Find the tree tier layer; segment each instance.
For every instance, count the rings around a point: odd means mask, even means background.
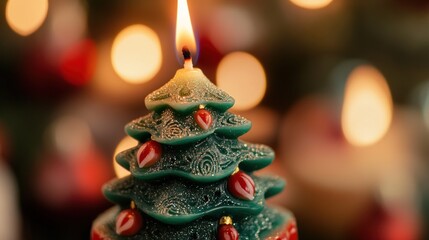
[[[160,160],[150,167],[144,168],[140,168],[137,161],[137,153],[141,144],[135,147],[122,152],[116,156],[117,162],[123,167],[129,170],[134,177],[144,180],[152,180],[168,176],[177,176],[200,182],[213,182],[228,176],[238,167],[243,170],[249,172],[261,169],[271,164],[274,158],[274,153],[272,149],[264,145],[247,143],[236,139],[232,139],[224,138],[216,134],[213,134],[208,137],[194,144],[188,144],[179,146],[167,145],[162,145],[162,152]]]
[[[275,195],[283,190],[285,183],[282,179],[273,177],[263,177],[251,175],[255,184],[255,194],[253,200],[242,200],[235,197],[229,193],[227,185],[227,179],[211,183],[204,183],[194,182],[183,179],[175,179],[171,178],[161,179],[157,181],[142,181],[131,176],[119,179],[115,179],[106,184],[102,190],[107,199],[124,207],[129,206],[133,200],[137,208],[146,214],[158,220],[167,224],[183,224],[188,223],[205,216],[220,217],[226,213],[237,218],[258,214],[263,210],[265,203],[265,198]]]
[[[196,68],[191,70],[179,69],[173,79],[172,79],[159,89],[148,95],[145,99],[146,107],[150,110],[157,110],[169,107],[181,112],[187,112],[191,111],[200,105],[213,107],[221,111],[225,111],[234,105],[234,99],[225,92],[218,88],[204,75],[200,69]]]
[[[103,240],[154,240],[158,239],[163,240],[167,239],[182,240],[187,240],[191,239],[200,240],[217,240],[218,223],[219,219],[210,217],[206,217],[184,225],[168,225],[158,221],[144,214],[143,226],[140,232],[133,236],[129,237],[118,236],[115,232],[115,218],[121,209],[118,207],[114,207],[103,214],[94,222],[92,232],[92,239]],[[269,208],[266,207],[260,214],[236,220],[234,218],[234,226],[238,231],[240,235],[240,240],[258,240],[273,239],[285,232],[289,224],[295,224],[295,219],[289,211]]]
[[[250,130],[251,126],[251,122],[240,116],[227,112],[219,112],[213,109],[207,108],[205,109],[211,113],[212,123],[208,129],[204,129],[198,126],[193,114],[183,114],[175,111],[171,108],[167,108],[160,112],[153,112],[143,117],[137,119],[126,125],[125,129],[126,133],[137,140],[141,141],[149,137],[158,142],[165,144],[179,145],[198,141],[215,132],[230,138],[236,138],[244,134]],[[198,111],[197,107],[194,111]]]

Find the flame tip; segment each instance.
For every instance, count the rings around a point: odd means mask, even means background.
[[[197,50],[196,40],[194,34],[192,26],[191,18],[190,17],[188,5],[186,0],[178,0],[177,18],[176,27],[176,47],[178,56],[183,55],[184,60],[188,60],[192,59],[192,54],[196,54]]]

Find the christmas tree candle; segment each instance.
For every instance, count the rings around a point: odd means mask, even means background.
[[[141,239],[220,239],[262,239],[297,240],[297,231],[294,218],[289,211],[266,207],[265,199],[282,191],[285,184],[280,178],[271,176],[257,176],[252,173],[269,165],[275,157],[272,149],[263,145],[247,143],[236,139],[251,129],[251,123],[244,118],[226,111],[234,105],[233,98],[210,82],[200,69],[193,68],[190,49],[186,41],[178,47],[183,53],[185,64],[168,83],[145,98],[145,105],[151,112],[147,115],[131,122],[125,128],[127,134],[139,141],[138,145],[117,155],[116,159],[119,164],[130,171],[130,176],[112,180],[104,186],[103,191],[107,199],[118,205],[101,215],[93,224],[92,240]],[[179,1],[179,11],[187,8],[186,0]],[[190,23],[189,12],[184,21]]]

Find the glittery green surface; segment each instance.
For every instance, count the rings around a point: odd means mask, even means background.
[[[162,145],[162,158],[154,165],[147,168],[139,168],[136,153],[140,145],[118,154],[116,158],[119,164],[130,171],[134,177],[146,180],[150,180],[172,175],[202,182],[212,182],[228,176],[234,171],[237,166],[246,171],[251,171],[258,170],[267,166],[274,160],[274,153],[271,148],[258,144],[251,144],[240,141],[236,139],[223,138],[220,134],[213,134],[193,144],[177,145]]]
[[[214,109],[206,108],[212,115],[213,123],[211,127],[207,130],[201,129],[197,124],[192,114],[183,114],[176,112],[171,108],[167,108],[159,112],[153,112],[145,116],[135,120],[128,124],[125,129],[128,135],[138,140],[142,141],[150,136],[154,140],[161,143],[173,145],[182,145],[200,140],[215,132],[219,133],[226,137],[232,138],[236,138],[244,134],[250,130],[252,124],[247,119],[231,113],[214,111]]]
[[[115,235],[115,224],[114,220],[120,209],[118,206],[107,211],[94,222],[94,226],[97,231],[102,234],[105,240],[146,240],[159,239],[190,240],[194,239],[205,240],[217,240],[218,219],[211,217],[204,217],[187,224],[177,225],[169,225],[155,220],[149,216],[143,215],[144,220],[142,231],[131,237],[126,237]],[[235,217],[234,226],[240,234],[240,240],[263,240],[280,230],[284,228],[289,224],[295,222],[293,216],[290,212],[278,209],[264,208],[261,213],[254,215],[250,215],[243,218]]]
[[[180,179],[171,178],[148,182],[139,180],[133,177],[129,177],[122,179],[114,180],[106,185],[103,190],[106,197],[113,202],[125,205],[129,205],[130,201],[133,200],[138,208],[147,214],[156,219],[167,224],[182,224],[190,222],[204,216],[214,216],[220,218],[225,213],[237,215],[255,215],[263,210],[265,203],[265,194],[272,195],[281,191],[284,186],[284,182],[279,178],[251,176],[255,182],[256,188],[255,197],[252,201],[241,200],[232,196],[227,189],[227,179],[207,184]]]

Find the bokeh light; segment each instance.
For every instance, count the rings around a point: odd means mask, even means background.
[[[327,6],[334,0],[290,0],[292,3],[300,7],[308,9],[319,9]]]
[[[247,111],[236,111],[236,113],[252,122],[252,127],[249,132],[244,135],[240,136],[240,139],[250,142],[256,142],[269,145],[278,137],[279,123],[280,119],[280,115],[274,110],[264,106],[259,106]]]
[[[128,105],[140,102],[147,95],[157,87],[158,81],[149,81],[144,83],[144,87],[138,87],[134,84],[131,84],[123,80],[115,71],[112,65],[111,56],[112,41],[106,40],[97,42],[97,49],[96,53],[97,55],[95,60],[96,64],[94,73],[89,85],[91,88],[91,92],[104,102],[114,103],[117,104],[119,103]],[[167,79],[171,78],[171,73],[167,71],[160,71],[156,78],[163,79]],[[173,66],[176,62],[176,59],[172,59],[171,63]]]
[[[25,36],[29,35],[36,31],[43,23],[46,18],[48,11],[48,0],[9,0],[6,5],[6,19],[8,24],[14,31],[20,35]]]
[[[256,24],[251,20],[253,19],[249,12],[241,8],[229,6],[218,8],[209,19],[209,27],[208,25],[209,36],[216,48],[224,53],[234,51],[248,49],[255,43],[257,36]]]
[[[253,56],[244,52],[234,52],[224,57],[219,64],[216,75],[217,86],[229,93],[235,100],[234,109],[241,110],[248,110],[258,105],[265,95],[266,89],[266,77],[264,69],[261,63]]]
[[[421,99],[420,98],[422,109],[422,114],[425,126],[426,126],[429,131],[429,81],[424,84],[424,85],[420,87]]]
[[[63,116],[58,119],[53,125],[53,135],[56,148],[62,153],[66,155],[73,155],[78,154],[84,152],[91,146],[92,142],[92,136],[90,128],[87,122],[77,117],[73,116]]]
[[[2,197],[0,199],[0,239],[8,239],[15,240],[20,239],[19,236],[21,232],[21,220],[18,203],[19,202],[17,184],[12,173],[7,166],[3,164],[2,159],[0,159],[0,193]]]
[[[115,158],[117,154],[121,152],[131,148],[137,146],[138,142],[138,141],[128,136],[127,136],[121,140],[117,146],[114,152],[113,161],[114,170],[116,174],[117,177],[120,178],[130,175],[130,172],[125,169],[116,162]]]
[[[76,86],[81,86],[85,84],[92,79],[95,69],[97,56],[95,43],[91,40],[87,39],[77,43],[62,54],[60,61],[60,72],[62,76],[67,82]]]
[[[48,20],[49,32],[49,46],[52,50],[52,54],[58,55],[58,52],[62,52],[68,49],[72,46],[83,40],[85,36],[87,28],[87,15],[86,10],[84,6],[84,2],[80,1],[70,0],[63,0],[59,1],[55,1],[51,2],[50,8],[50,12]]]
[[[121,78],[127,82],[135,84],[143,83],[149,81],[157,74],[160,69],[162,61],[162,53],[160,41],[158,35],[150,28],[144,25],[136,24],[137,25],[132,25],[122,30],[116,37],[113,44],[111,52],[111,59],[114,70]]]
[[[393,104],[389,88],[382,74],[374,67],[367,65],[362,65],[354,69],[351,73],[348,79],[345,90],[341,121],[343,131],[346,138],[349,142],[357,146],[364,146],[374,144],[384,136],[388,130],[392,121],[393,109]]]

